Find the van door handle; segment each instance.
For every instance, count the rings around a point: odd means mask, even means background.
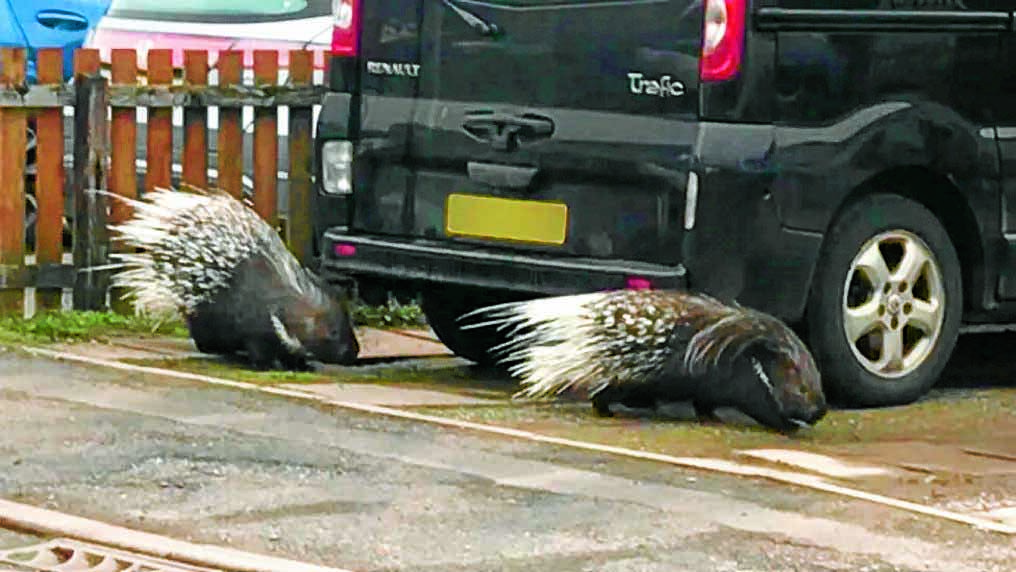
[[[508,120],[508,125],[514,125],[519,127],[519,135],[527,139],[536,139],[548,137],[554,133],[554,124],[551,119],[528,114],[523,116],[513,117]]]
[[[467,167],[469,178],[473,181],[494,187],[516,189],[523,189],[529,187],[538,171],[536,168],[475,162],[468,162]]]
[[[73,32],[84,30],[88,28],[88,20],[84,17],[78,14],[61,10],[44,10],[38,12],[36,16],[37,21],[43,26],[55,30]]]
[[[508,151],[513,150],[518,143],[548,138],[553,134],[555,126],[551,119],[534,114],[512,115],[484,111],[471,113],[463,123],[463,129],[473,136],[481,140],[492,142],[496,149]]]

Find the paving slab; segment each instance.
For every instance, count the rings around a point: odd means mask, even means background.
[[[1005,508],[987,511],[981,514],[986,517],[1009,525],[1016,526],[1016,506],[1015,506]]]
[[[357,335],[361,350],[359,358],[411,357],[447,356],[452,354],[448,348],[442,344],[428,330],[382,330],[370,328],[364,328],[357,331]]]
[[[737,455],[759,459],[837,478],[853,479],[857,478],[879,476],[891,476],[897,472],[885,467],[852,463],[824,455],[797,450],[775,449],[736,450]]]
[[[155,348],[147,348],[141,339],[128,345],[113,343],[87,342],[77,343],[61,343],[48,346],[51,350],[102,359],[119,361],[128,360],[158,360],[170,358],[177,359],[184,359],[188,357],[205,356],[205,354],[194,352],[177,352]]]

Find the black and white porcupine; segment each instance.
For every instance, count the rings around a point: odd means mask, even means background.
[[[139,312],[160,315],[177,312],[185,318],[192,338],[201,352],[226,355],[244,352],[251,364],[259,368],[308,369],[308,360],[345,364],[356,360],[359,348],[345,299],[330,291],[329,286],[295,259],[274,229],[247,205],[223,191],[189,188],[185,190],[156,189],[139,202],[103,193],[133,205],[134,216],[122,224],[109,226],[119,240],[140,251],[114,254],[123,270],[112,277],[112,286],[123,288]]]
[[[724,304],[708,296],[679,291],[643,290],[620,290],[514,302],[480,309],[463,316],[463,328],[496,327],[506,331],[508,341],[494,348],[524,387],[515,397],[544,398],[570,390],[586,391],[599,415],[609,415],[612,402],[635,407],[655,406],[660,401],[691,401],[699,417],[713,419],[717,407],[735,407],[769,428],[787,433],[818,422],[827,412],[819,371],[809,350],[789,327],[773,316],[740,306]]]

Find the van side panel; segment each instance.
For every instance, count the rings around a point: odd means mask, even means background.
[[[919,11],[890,9],[877,2],[836,3],[836,8],[815,9],[810,6],[834,4],[783,1],[781,7],[808,4],[810,8],[762,10],[758,16],[761,29],[776,33],[776,109],[773,195],[787,228],[824,233],[849,196],[896,169],[921,169],[951,183],[937,187],[905,190],[930,205],[941,200],[933,194],[947,192],[950,184],[960,191],[975,218],[988,273],[997,271],[1000,232],[999,159],[991,111],[992,103],[999,101],[1000,43],[1008,25],[1007,13],[951,10],[947,7]],[[975,279],[969,293],[976,308],[991,304],[981,279]],[[858,6],[843,10],[843,4]]]

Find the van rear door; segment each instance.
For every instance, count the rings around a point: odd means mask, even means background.
[[[679,263],[685,189],[696,135],[703,12],[701,0],[594,1],[590,0],[420,0],[411,8],[408,1],[366,3],[362,50],[360,156],[369,162],[368,187],[356,189],[353,230],[578,256]]]

